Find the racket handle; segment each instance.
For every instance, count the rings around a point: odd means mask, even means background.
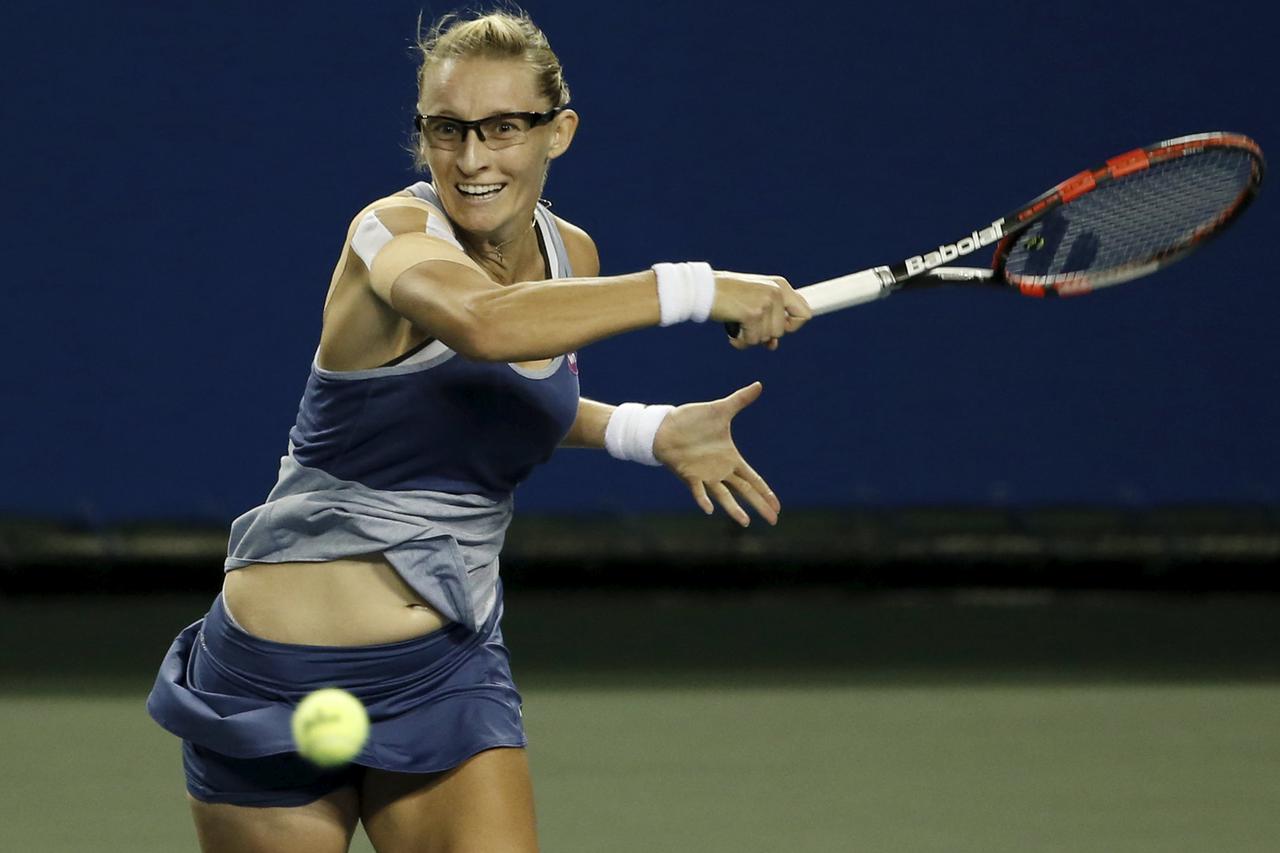
[[[799,288],[796,292],[804,298],[815,316],[877,299],[889,293],[894,279],[887,267],[876,267]],[[730,321],[724,324],[728,336],[735,339],[740,331],[740,323]]]
[[[876,267],[799,288],[796,293],[804,297],[815,316],[872,301],[888,294],[893,284],[893,278],[887,267]]]

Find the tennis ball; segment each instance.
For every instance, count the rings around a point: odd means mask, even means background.
[[[335,767],[348,763],[359,753],[368,738],[369,720],[366,710],[360,701],[350,693],[337,688],[325,688],[313,692],[304,697],[293,713],[291,721],[292,736],[298,752],[316,765],[323,767]]]

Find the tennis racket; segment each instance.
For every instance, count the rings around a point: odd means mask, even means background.
[[[797,289],[816,316],[871,301],[897,291],[948,284],[989,285],[1014,288],[1024,295],[1035,297],[1078,295],[1145,276],[1176,262],[1221,232],[1239,216],[1258,192],[1265,168],[1261,150],[1253,140],[1240,134],[1213,132],[1180,137],[1120,154],[1097,168],[1080,172],[1019,208],[963,237],[891,266],[878,266]],[[993,244],[995,248],[990,268],[951,267],[947,264]],[[725,329],[736,338],[739,324],[728,323]]]

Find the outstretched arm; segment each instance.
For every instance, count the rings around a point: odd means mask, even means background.
[[[368,270],[368,284],[375,295],[417,327],[467,357],[485,361],[522,361],[555,356],[607,337],[649,326],[694,319],[741,323],[744,332],[730,343],[738,348],[754,345],[776,346],[773,341],[800,328],[812,312],[784,279],[769,276],[713,271],[704,265],[670,265],[660,275],[651,270],[610,277],[592,276],[498,285],[442,231],[431,231],[429,207],[414,199],[394,198],[378,202],[355,219],[348,233],[352,250]]]
[[[707,515],[713,512],[713,498],[738,524],[749,526],[749,517],[734,497],[735,492],[771,525],[776,525],[781,507],[780,501],[765,481],[746,461],[734,444],[731,433],[731,422],[736,415],[758,398],[762,392],[762,383],[756,382],[718,400],[680,405],[666,417],[657,433],[654,444],[654,455],[689,487],[695,500]]]

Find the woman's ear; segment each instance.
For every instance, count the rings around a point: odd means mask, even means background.
[[[555,159],[568,150],[576,133],[579,121],[579,115],[574,110],[565,110],[553,119],[553,137],[551,147],[548,153],[548,159]]]

